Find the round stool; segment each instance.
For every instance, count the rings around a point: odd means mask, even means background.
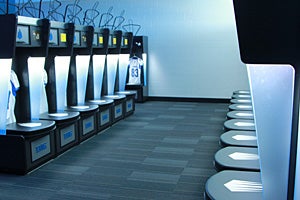
[[[263,200],[262,191],[262,186],[260,172],[238,171],[224,170],[210,177],[207,181],[205,186],[205,190],[204,199],[207,200],[222,200],[226,199],[235,200]]]
[[[249,94],[234,94],[233,93],[232,98],[237,99],[251,99],[251,95]]]
[[[218,171],[225,170],[231,170],[250,171],[260,171],[259,158],[258,153],[258,149],[256,148],[242,147],[234,147],[231,146],[220,149],[215,155],[215,162],[214,160],[215,167]]]
[[[231,111],[235,110],[244,111],[252,111],[253,109],[252,105],[248,104],[233,104],[229,105],[229,110]]]
[[[232,99],[231,98],[230,103],[235,104],[250,104],[251,106],[252,102],[251,99]]]
[[[220,145],[223,146],[232,146],[249,147],[257,147],[257,139],[256,132],[254,131],[243,131],[231,130],[224,133],[220,136]]]
[[[236,90],[238,91],[234,91],[233,94],[243,94],[246,95],[244,94],[249,95],[251,94],[250,91],[251,90]]]
[[[251,131],[255,131],[255,125],[254,120],[235,119],[231,119],[224,122],[224,128],[226,131],[233,130],[238,130]]]
[[[252,111],[239,111],[235,110],[237,111],[231,111],[227,113],[227,118],[230,119],[248,119],[252,120],[254,119],[254,115]]]

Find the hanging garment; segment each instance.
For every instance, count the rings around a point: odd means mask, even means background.
[[[143,84],[142,77],[143,71],[143,67],[144,63],[142,59],[135,56],[134,56],[130,58],[128,68],[128,80],[127,84],[134,85],[138,85]]]
[[[16,100],[17,91],[19,90],[20,86],[16,73],[12,70],[11,71],[10,78],[9,91],[8,100],[7,117],[7,124],[16,122],[16,120],[14,112]]]

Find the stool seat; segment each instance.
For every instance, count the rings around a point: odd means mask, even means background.
[[[252,111],[253,109],[252,105],[248,104],[233,104],[229,105],[229,110],[231,111],[235,110],[244,111]]]
[[[234,110],[236,111],[231,111],[227,113],[227,118],[230,119],[248,119],[252,120],[254,119],[254,115],[252,111],[242,111]]]
[[[229,130],[238,130],[251,131],[255,131],[255,125],[254,120],[237,119],[231,119],[224,122],[224,128],[226,131]]]
[[[229,170],[224,170],[210,177],[207,181],[205,187],[205,200],[222,200],[226,199],[235,200],[263,200],[262,193],[262,186],[260,172],[235,171]]]
[[[257,147],[257,141],[256,132],[254,131],[243,131],[231,130],[224,133],[220,136],[220,144],[223,146],[233,146],[250,147]]]
[[[242,147],[236,147],[231,146],[220,149],[215,155],[215,167],[218,171],[225,170],[231,170],[250,171],[260,171],[259,158],[258,153],[258,149],[256,148]]]
[[[235,94],[243,94],[250,95],[250,93],[251,95],[250,90],[237,90],[233,92],[233,96]]]
[[[252,103],[251,99],[232,99],[231,98],[230,103],[235,104],[252,104]]]
[[[232,97],[234,99],[251,99],[251,95],[249,94],[233,94]]]

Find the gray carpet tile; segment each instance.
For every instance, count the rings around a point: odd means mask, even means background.
[[[113,126],[66,152],[46,164],[26,175],[22,176],[10,174],[0,174],[0,200],[30,200],[34,199],[51,200],[83,200],[128,200],[140,199],[147,200],[151,199],[166,200],[202,200],[206,180],[216,172],[213,165],[214,154],[219,148],[219,138],[223,132],[223,124],[226,119],[226,114],[228,110],[228,104],[216,103],[149,101],[141,104],[137,104],[134,114],[118,122]]]

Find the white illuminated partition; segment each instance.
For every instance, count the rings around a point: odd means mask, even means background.
[[[147,63],[147,55],[148,54],[144,53],[143,52],[142,57],[144,63],[143,67],[144,69],[144,86],[148,85],[147,84],[147,66],[148,68]]]
[[[77,85],[77,98],[78,104],[84,104],[85,102],[85,98],[87,81],[89,65],[90,60],[90,56],[88,55],[77,55],[76,58],[76,67]]]
[[[31,116],[31,120],[37,120],[39,119],[40,111],[40,106],[41,92],[43,89],[44,85],[43,80],[43,76],[42,76],[44,71],[45,57],[29,57],[28,60],[28,65],[29,85],[30,104]]]
[[[127,74],[127,70],[129,63],[129,54],[120,54],[119,61],[119,91],[125,91],[126,80]]]
[[[8,97],[8,93],[9,93],[8,89],[10,85],[9,86],[10,75],[12,63],[12,59],[0,59],[0,65],[1,69],[0,78],[0,135],[6,135],[6,125],[7,113]]]
[[[253,109],[257,135],[261,174],[263,189],[263,199],[287,199],[290,154],[291,134],[292,111],[294,84],[294,75],[295,73],[293,67],[289,65],[255,65],[249,64],[247,67],[252,97]]]
[[[114,93],[115,82],[116,76],[117,67],[119,55],[118,54],[115,54],[111,55],[107,55],[107,72],[108,90],[108,95],[113,95]]]
[[[105,62],[106,55],[93,55],[93,72],[94,92],[94,96],[97,100],[97,98],[101,98],[101,93],[102,87],[103,77]]]
[[[54,60],[55,66],[55,73],[56,89],[56,93],[57,111],[59,112],[63,112],[66,106],[66,96],[68,76],[69,70],[70,60],[70,56],[56,56]]]

